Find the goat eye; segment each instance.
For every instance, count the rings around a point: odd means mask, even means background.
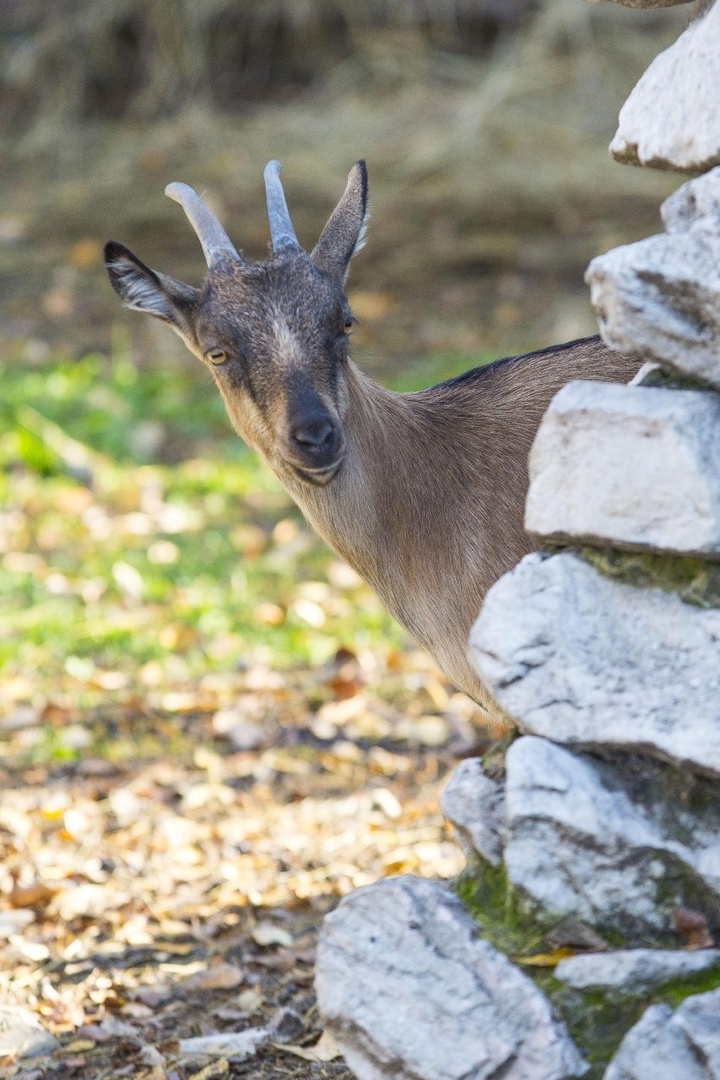
[[[224,364],[228,358],[227,353],[223,350],[219,348],[214,348],[206,352],[206,358],[214,365],[218,366]]]
[[[345,319],[343,327],[342,333],[346,335],[350,333],[355,322],[355,317],[349,316]]]

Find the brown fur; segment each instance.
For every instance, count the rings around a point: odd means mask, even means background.
[[[295,247],[281,249],[261,264],[223,258],[211,266],[202,292],[149,269],[121,245],[110,243],[105,252],[112,283],[127,303],[167,321],[212,372],[236,431],[265,458],[318,532],[369,583],[392,614],[428,649],[454,684],[482,705],[489,705],[489,694],[467,658],[467,638],[489,586],[534,547],[523,526],[528,454],[542,416],[554,394],[570,379],[628,381],[640,362],[610,351],[597,336],[499,362],[416,394],[392,394],[366,377],[349,359],[347,333],[351,316],[344,290],[346,266],[360,242],[366,216],[366,176],[359,164],[311,257]]]
[[[349,449],[346,462],[329,488],[292,490],[293,496],[319,533],[371,586],[394,617],[424,645],[456,686],[482,705],[488,706],[488,692],[469,662],[467,652],[469,632],[489,587],[535,546],[522,527],[528,483],[527,460],[537,427],[550,400],[565,383],[575,378],[626,382],[637,372],[639,361],[610,351],[595,337],[494,364],[470,376],[415,394],[395,395],[375,385],[352,366],[348,374],[349,406],[345,421]]]

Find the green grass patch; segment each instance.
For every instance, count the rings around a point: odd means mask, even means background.
[[[49,697],[61,686],[90,703],[113,697],[104,684],[143,691],[143,686],[178,686],[210,672],[263,663],[277,669],[324,663],[340,649],[373,649],[386,656],[409,645],[406,636],[359,580],[345,571],[307,525],[274,476],[233,433],[216,389],[200,368],[138,369],[127,358],[92,355],[76,361],[57,359],[36,367],[0,363],[0,667],[5,678],[26,679],[29,693]],[[451,376],[473,364],[463,358],[436,355],[400,378],[401,389],[416,389]]]

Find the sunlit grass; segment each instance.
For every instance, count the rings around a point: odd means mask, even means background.
[[[217,393],[201,376],[185,370],[139,370],[126,359],[91,356],[79,361],[48,362],[39,369],[0,367],[0,662],[4,679],[23,679],[35,694],[52,695],[59,687],[74,688],[88,702],[119,690],[181,686],[208,673],[262,663],[276,669],[325,663],[341,648],[377,650],[382,656],[407,646],[406,637],[355,575],[340,563],[313,534],[275,478],[232,432]],[[402,379],[403,389],[416,389],[462,370],[462,360],[441,357]]]

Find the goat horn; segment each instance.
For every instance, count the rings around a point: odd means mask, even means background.
[[[265,168],[264,173],[268,214],[271,234],[272,248],[274,253],[285,247],[301,250],[290,217],[280,177],[281,166],[279,161],[271,160]]]
[[[184,183],[174,182],[165,187],[165,194],[181,205],[201,243],[208,267],[213,267],[219,260],[226,258],[235,261],[243,261],[218,219],[191,187]]]

